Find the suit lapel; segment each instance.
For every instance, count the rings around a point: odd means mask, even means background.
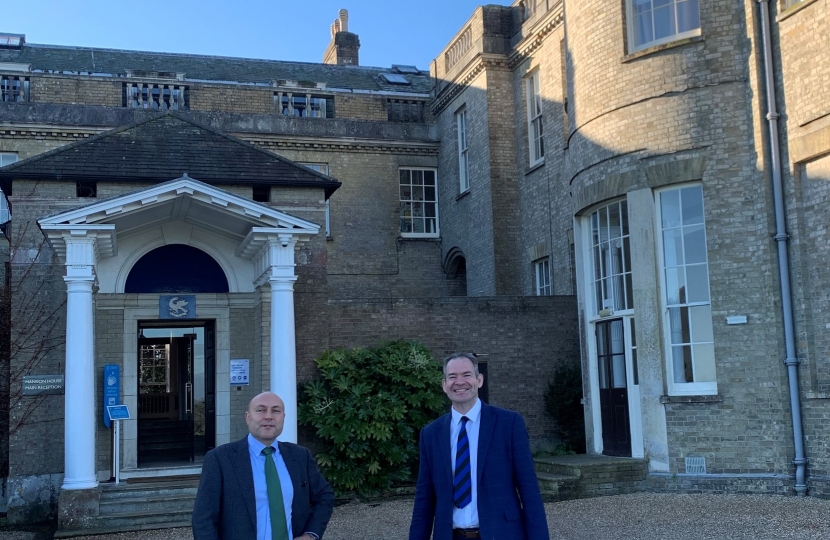
[[[481,485],[481,480],[482,472],[485,467],[486,460],[493,437],[496,421],[496,415],[489,406],[482,402],[481,414],[481,421],[479,429],[476,475],[478,485]]]
[[[278,441],[279,450],[288,471],[292,483],[294,496],[292,502],[292,516],[297,514],[296,510],[296,506],[298,503],[298,494],[301,493],[299,482],[303,476],[298,461],[293,453],[293,448],[286,444]]]
[[[234,453],[232,461],[234,471],[239,488],[242,494],[242,498],[248,511],[251,520],[255,528],[257,523],[256,514],[256,510],[255,491],[253,479],[253,473],[251,465],[250,454],[246,437],[234,445]]]
[[[440,448],[445,449],[439,453],[438,461],[442,464],[439,465],[444,472],[444,476],[450,487],[453,485],[453,464],[451,432],[452,413],[448,413],[440,418],[440,423],[438,432],[440,440],[438,442]]]

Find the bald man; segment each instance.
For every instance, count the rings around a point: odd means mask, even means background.
[[[334,492],[319,472],[309,450],[295,444],[275,440],[283,430],[285,411],[283,400],[273,392],[264,392],[252,399],[245,414],[249,435],[238,441],[220,446],[206,453],[192,518],[194,540],[306,540],[321,539],[333,511]]]

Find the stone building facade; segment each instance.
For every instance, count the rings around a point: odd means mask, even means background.
[[[431,64],[429,74],[412,67],[369,68],[358,65],[359,40],[341,11],[322,65],[34,45],[8,34],[0,48],[0,157],[15,163],[0,171],[1,184],[11,206],[9,282],[12,314],[40,304],[60,334],[74,319],[65,305],[70,249],[80,225],[115,226],[114,232],[96,234],[93,301],[94,357],[89,379],[94,390],[93,483],[110,478],[112,442],[102,420],[104,365],[118,364],[138,408],[137,348],[159,328],[196,336],[201,356],[214,358],[214,444],[242,436],[244,403],[259,390],[314,376],[314,358],[328,347],[369,345],[381,339],[418,338],[439,356],[456,349],[475,350],[486,362],[490,401],[523,412],[534,441],[552,440],[553,427],[540,399],[557,366],[582,361],[587,451],[647,459],[652,485],[661,489],[830,494],[827,425],[830,409],[827,326],[825,192],[830,173],[830,104],[825,89],[830,68],[827,0],[716,0],[624,1],[523,0],[479,7]],[[56,452],[44,460],[33,441],[65,436],[68,395],[20,396],[22,375],[61,373],[73,353],[63,341],[19,352],[12,324],[9,364],[6,508],[10,519],[37,519],[61,506],[82,505],[90,486],[67,486],[69,456]],[[132,269],[154,249],[184,244],[209,253],[238,284],[225,291],[196,292],[194,324],[159,322],[159,292],[125,287]],[[239,164],[222,174],[196,173],[205,147],[186,143],[189,131],[216,140],[216,148],[256,148],[290,166],[257,181]],[[138,157],[130,145],[144,142],[137,130],[164,124],[178,125],[181,163]],[[125,422],[124,475],[143,475],[138,421]],[[102,170],[74,176],[65,159],[73,151]],[[250,385],[231,384],[231,360],[248,359]],[[160,218],[152,209],[156,192],[170,195],[174,212]],[[255,253],[247,236],[266,228]],[[107,169],[117,156],[131,167]],[[102,143],[115,153],[95,154]]]
[[[486,368],[489,402],[522,412],[535,445],[555,443],[555,427],[540,398],[558,365],[578,363],[579,349],[574,295],[533,298],[514,289],[469,295],[463,269],[443,267],[438,131],[430,105],[431,76],[413,66],[360,67],[357,35],[348,32],[347,14],[340,13],[322,65],[26,44],[24,36],[4,35],[0,47],[3,99],[0,105],[0,149],[3,190],[13,217],[7,224],[11,325],[3,402],[8,418],[2,439],[3,509],[10,522],[36,521],[58,515],[61,528],[80,527],[95,511],[97,489],[114,475],[112,431],[103,418],[111,369],[119,369],[119,400],[133,414],[121,431],[118,474],[123,479],[198,473],[201,455],[211,447],[241,437],[246,431],[243,412],[252,395],[270,387],[285,397],[290,419],[295,402],[296,383],[316,377],[314,359],[329,348],[370,346],[389,339],[421,340],[438,358],[457,350],[474,350]],[[23,391],[24,379],[40,375],[64,375],[64,393],[32,395]],[[308,434],[289,420],[283,436],[303,442]],[[46,440],[66,443],[45,455],[39,450]],[[248,384],[235,384],[239,366],[247,367]],[[169,431],[186,435],[178,443]]]
[[[663,489],[828,494],[826,353],[823,347],[824,228],[830,101],[827,97],[827,2],[817,1],[707,1],[633,2],[526,0],[506,6],[480,6],[432,63],[432,106],[440,141],[438,160],[443,182],[440,189],[444,266],[465,268],[469,294],[576,294],[578,302],[588,452],[646,458],[652,486]]]

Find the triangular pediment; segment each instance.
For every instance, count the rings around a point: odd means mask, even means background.
[[[241,243],[255,229],[281,230],[315,236],[319,229],[319,225],[285,213],[268,206],[214,187],[185,175],[177,179],[43,218],[37,222],[50,240],[59,238],[70,231],[97,230],[103,256],[116,253],[116,236],[124,236],[142,232],[165,224],[171,221],[180,221],[214,234],[223,236]],[[54,248],[60,252],[60,243],[52,242]]]

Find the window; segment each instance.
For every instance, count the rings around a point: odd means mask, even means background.
[[[545,258],[534,262],[535,280],[535,288],[537,296],[550,296],[552,292],[550,272],[550,258]]]
[[[593,262],[594,315],[607,316],[615,312],[633,309],[633,292],[627,208],[627,201],[618,201],[596,211],[590,215],[591,233],[591,255]]]
[[[11,217],[8,202],[4,193],[0,192],[0,225],[7,223]],[[15,163],[18,159],[17,153],[0,153],[0,168],[13,163]]]
[[[25,77],[6,75],[0,75],[0,101],[5,102],[28,102],[30,93],[29,90],[29,79]]]
[[[76,196],[82,198],[93,198],[97,197],[97,182],[76,182]]]
[[[327,238],[331,238],[330,211],[330,200],[326,198],[325,205],[325,230]],[[301,165],[318,172],[323,174],[328,175],[328,165],[324,163],[301,163]]]
[[[631,52],[679,39],[700,35],[700,20],[698,0],[627,0],[628,4],[629,25],[629,40]]]
[[[702,190],[700,185],[662,191],[658,195],[662,270],[661,277],[665,306],[669,384],[669,393],[676,395],[716,393],[715,363],[705,227]]]
[[[403,237],[438,237],[437,192],[436,170],[432,169],[407,168],[399,170],[400,212],[400,232]]]
[[[122,106],[130,108],[136,108],[162,110],[189,110],[189,87],[175,84],[151,83],[123,83],[122,96]]]
[[[259,202],[270,202],[270,192],[271,190],[269,185],[255,185],[252,189],[252,197],[254,201]]]
[[[302,93],[292,93],[276,92],[274,96],[275,109],[277,113],[287,116],[322,118],[334,118],[334,102],[332,97],[318,96]]]
[[[394,99],[387,99],[387,103],[388,121],[393,122],[414,122],[412,123],[424,122],[425,101]]]
[[[467,128],[467,121],[466,108],[462,108],[456,115],[458,139],[459,175],[459,190],[462,194],[470,189],[469,179],[468,143]]]
[[[540,90],[540,73],[538,70],[526,78],[527,111],[528,131],[529,161],[531,165],[535,165],[543,161],[544,155],[543,125],[542,114],[542,104]]]

